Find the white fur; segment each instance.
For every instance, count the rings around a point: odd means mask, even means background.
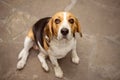
[[[40,49],[41,52],[47,55],[47,53],[44,49],[39,42],[38,40],[38,45]]]
[[[52,55],[58,59],[65,57],[70,50],[72,50],[75,45],[75,38],[70,39],[72,40],[63,39],[61,40],[53,39],[50,44],[50,48],[49,48],[52,52],[53,53],[49,53],[47,54]]]
[[[29,49],[33,46],[33,42],[31,38],[27,37],[26,36],[24,43],[24,47],[20,53],[19,54],[18,58],[19,60],[17,64],[17,69],[21,69],[25,66],[27,59],[27,58],[29,54]]]
[[[72,62],[76,64],[80,63],[79,62],[79,58],[76,51],[76,41],[75,39],[74,45],[72,51],[72,56],[71,54],[72,60]]]
[[[63,76],[63,72],[61,68],[59,67],[61,66],[56,66],[58,67],[54,67],[54,69],[56,77],[62,78]]]
[[[46,62],[46,55],[45,54],[40,52],[38,55],[38,58],[41,63],[43,68],[45,71],[49,71],[49,68]]]

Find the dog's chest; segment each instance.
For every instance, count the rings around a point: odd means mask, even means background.
[[[62,58],[66,56],[69,51],[71,51],[71,50],[73,47],[75,43],[75,39],[74,38],[70,40],[65,40],[57,41],[59,40],[54,40],[50,43],[50,47],[52,52],[51,54],[55,57],[59,59],[60,58]]]

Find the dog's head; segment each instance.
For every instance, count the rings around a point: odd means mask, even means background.
[[[59,12],[57,13],[53,16],[51,18],[48,23],[48,29],[50,37],[51,39],[51,37],[55,37],[59,40],[64,39],[68,39],[68,40],[75,36],[75,33],[78,32],[82,38],[82,35],[79,21],[78,20],[72,13],[66,12]]]

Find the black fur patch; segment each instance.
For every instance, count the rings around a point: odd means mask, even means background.
[[[49,21],[49,19],[52,17],[46,17],[44,18],[43,18],[36,22],[33,27],[33,31],[36,44],[38,45],[38,41],[37,43],[38,40],[43,48],[44,48],[43,39],[44,29]]]

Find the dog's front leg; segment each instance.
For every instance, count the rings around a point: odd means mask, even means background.
[[[44,53],[40,52],[38,55],[38,58],[41,63],[43,68],[45,71],[49,71],[49,68],[46,61],[46,55]]]
[[[71,58],[72,56],[72,62],[76,64],[78,64],[80,59],[79,58],[77,54],[76,47],[76,39],[73,47],[72,52]]]
[[[63,72],[58,63],[57,59],[53,56],[49,56],[50,59],[52,63],[54,68],[55,74],[56,77],[61,78],[63,77]]]

